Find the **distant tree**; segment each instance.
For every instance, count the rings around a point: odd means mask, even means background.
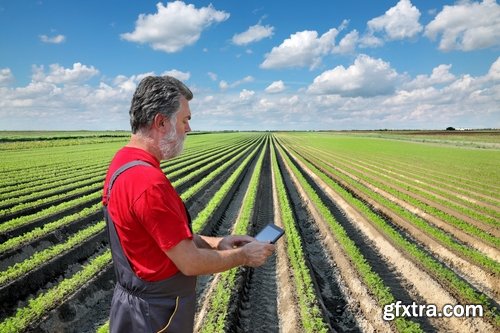
[[[455,130],[455,128],[453,127],[447,127],[446,130],[451,131]]]

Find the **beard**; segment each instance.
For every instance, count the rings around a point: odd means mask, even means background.
[[[160,149],[163,160],[167,160],[178,156],[183,152],[184,142],[186,135],[184,134],[177,135],[177,131],[173,125],[173,130],[162,138],[160,142]]]

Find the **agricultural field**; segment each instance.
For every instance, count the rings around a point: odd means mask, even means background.
[[[180,156],[160,165],[185,202],[193,219],[193,230],[204,235],[254,234],[271,221],[285,229],[285,236],[278,241],[276,252],[263,267],[255,268],[238,268],[219,274],[198,277],[198,304],[195,323],[195,332],[494,332],[500,329],[500,142],[500,132],[476,133],[376,132],[259,132],[195,133],[188,135],[185,152]],[[106,332],[110,301],[114,286],[114,276],[101,209],[101,191],[107,167],[114,153],[127,142],[128,134],[123,132],[13,133],[0,133],[0,332]],[[432,312],[410,313],[410,304],[435,306],[439,312],[446,305],[474,305],[475,314],[437,317]]]

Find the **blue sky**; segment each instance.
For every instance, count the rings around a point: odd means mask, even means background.
[[[138,82],[147,75],[173,75],[185,82],[193,91],[195,96],[191,103],[193,130],[273,130],[424,129],[500,127],[500,5],[494,0],[470,1],[385,0],[313,1],[306,4],[302,1],[197,1],[191,2],[113,1],[10,1],[0,0],[0,130],[129,130],[128,111],[131,97]]]

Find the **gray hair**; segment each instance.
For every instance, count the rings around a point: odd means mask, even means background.
[[[176,115],[180,107],[180,97],[183,96],[189,101],[193,98],[193,94],[188,87],[176,78],[169,76],[148,76],[141,80],[133,96],[129,113],[132,133],[136,133],[140,130],[151,125],[154,118],[158,113],[164,115],[167,119],[172,120]]]

